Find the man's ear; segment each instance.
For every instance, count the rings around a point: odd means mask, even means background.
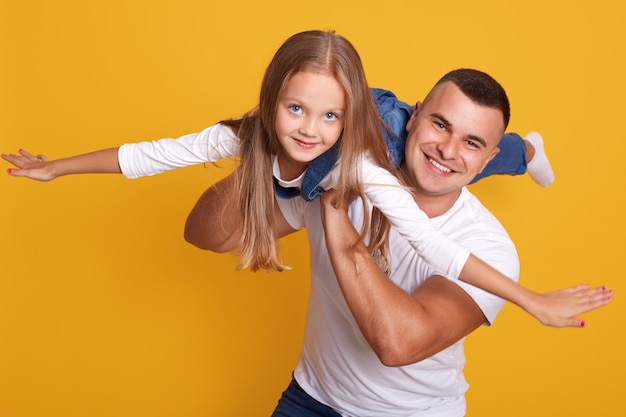
[[[408,122],[407,121],[406,130],[408,131],[410,130],[413,124],[414,119],[416,119],[417,115],[422,104],[420,101],[417,101],[414,107],[413,113],[411,115]]]
[[[488,164],[500,151],[501,150],[497,147],[493,149],[489,157],[488,157],[480,171],[481,173],[484,169]]]

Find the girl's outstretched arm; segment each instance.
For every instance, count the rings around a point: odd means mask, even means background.
[[[8,168],[7,173],[13,176],[20,177],[24,177],[40,181],[49,181],[64,175],[91,173],[121,173],[118,158],[118,148],[111,148],[74,156],[50,161],[45,155],[34,155],[22,149],[19,150],[18,154],[2,154],[1,157],[15,166],[17,168]]]
[[[408,190],[401,186],[397,178],[388,171],[376,165],[366,157],[361,168],[362,185],[366,195],[373,205],[379,209],[404,238],[408,240],[417,253],[444,276],[453,279],[458,279],[516,304],[535,317],[545,325],[556,327],[581,327],[586,323],[577,316],[611,302],[613,292],[603,287],[591,289],[587,286],[577,286],[569,289],[543,294],[539,294],[522,286],[470,253],[466,248],[454,241],[434,226],[428,217],[419,207]]]
[[[34,155],[21,149],[17,154],[2,154],[2,158],[16,166],[7,170],[10,175],[29,178],[41,181],[49,181],[63,175],[93,173],[122,173],[128,178],[135,178],[152,175],[175,169],[207,162],[213,162],[238,154],[239,140],[230,128],[220,123],[207,128],[200,132],[182,136],[176,139],[170,138],[123,145],[122,146],[51,161],[43,155]]]
[[[519,306],[545,325],[556,327],[585,327],[586,321],[578,317],[582,314],[608,304],[612,301],[613,291],[604,286],[596,288],[592,288],[585,284],[545,293],[537,293],[507,278],[478,258],[471,254],[460,274],[459,279],[508,300]]]

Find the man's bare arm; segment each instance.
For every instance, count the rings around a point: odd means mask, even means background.
[[[234,175],[232,174],[212,186],[203,193],[188,216],[185,226],[184,237],[186,241],[201,249],[209,250],[220,253],[233,251],[238,247],[241,236],[241,224],[239,210],[235,201],[229,200],[234,182]],[[279,238],[295,231],[287,222],[275,203],[275,232]]]
[[[237,248],[241,234],[239,211],[229,199],[231,189],[234,185],[234,176],[230,175],[208,188],[201,196],[189,214],[185,224],[184,239],[198,248],[219,252],[228,252]]]
[[[417,362],[431,356],[466,336],[486,321],[482,311],[466,292],[457,285],[442,277],[436,276],[430,278],[411,294],[405,292],[389,279],[376,265],[349,219],[345,208],[334,209],[331,205],[329,195],[325,195],[322,200],[325,233],[328,253],[343,294],[363,334],[382,362],[388,366],[399,366]]]

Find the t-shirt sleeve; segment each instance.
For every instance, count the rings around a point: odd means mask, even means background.
[[[506,233],[502,229],[502,232],[485,234],[481,236],[476,235],[470,240],[463,241],[463,245],[469,248],[474,255],[481,259],[492,267],[511,279],[517,282],[519,278],[520,270],[519,258],[515,246]],[[497,315],[506,302],[506,300],[465,282],[461,281],[454,281],[467,292],[482,310],[489,324],[493,323]]]
[[[205,129],[201,132],[185,135],[178,138],[166,138],[158,140],[123,145],[119,148],[118,156],[121,172],[128,178],[135,178],[153,175],[178,168],[190,166],[207,162],[215,162],[221,159],[238,155],[239,151],[239,140],[232,130],[227,126],[216,124]]]

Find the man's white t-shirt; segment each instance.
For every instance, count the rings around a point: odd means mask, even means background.
[[[296,229],[306,227],[311,251],[311,285],[303,349],[294,374],[295,379],[308,394],[345,416],[364,417],[452,417],[465,415],[465,393],[469,387],[463,375],[465,360],[462,340],[429,358],[417,363],[400,367],[387,367],[382,364],[363,336],[346,303],[336,280],[327,252],[321,218],[319,199],[309,203],[301,199],[278,199],[281,211],[290,225]],[[477,256],[515,281],[519,276],[519,260],[513,243],[505,230],[497,220],[465,187],[454,205],[446,214],[431,219],[436,227]],[[408,242],[392,229],[390,239],[392,273],[390,279],[407,292],[412,292],[429,277],[436,274],[435,270],[422,260]],[[463,282],[453,280],[475,300],[490,324],[506,301]],[[351,206],[349,214],[358,231],[363,219],[362,203],[356,200]]]

